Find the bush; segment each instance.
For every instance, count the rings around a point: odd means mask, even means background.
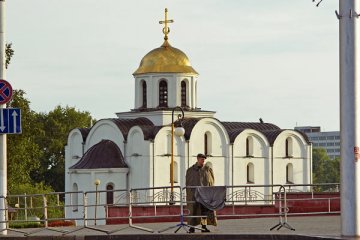
[[[75,225],[74,222],[70,221],[52,221],[48,223],[48,226],[51,227],[60,227],[69,226],[73,226]]]
[[[11,228],[37,228],[42,227],[45,225],[38,222],[18,222],[16,223],[10,223],[9,226]]]

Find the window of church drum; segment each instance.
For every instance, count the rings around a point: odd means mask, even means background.
[[[248,183],[253,184],[254,182],[254,165],[252,163],[248,163],[247,168],[247,183],[250,184]]]
[[[294,183],[293,176],[293,166],[290,162],[288,165],[287,163],[286,170],[286,183],[288,184],[292,184]]]
[[[106,202],[109,206],[110,205],[114,203],[114,191],[113,193],[114,188],[113,184],[107,184],[106,189],[107,190],[106,195]]]
[[[293,141],[291,137],[288,137],[285,142],[285,157],[288,158],[292,158],[293,156]]]
[[[159,84],[159,107],[168,107],[168,95],[167,82],[165,80],[161,80]]]
[[[147,106],[147,85],[145,81],[142,81],[142,108],[146,108]]]
[[[187,106],[186,101],[186,83],[187,82],[183,81],[181,83],[181,105],[182,107],[186,107]]]

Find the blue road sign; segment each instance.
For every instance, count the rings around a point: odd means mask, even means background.
[[[1,108],[0,111],[0,134],[21,134],[22,131],[21,126],[21,110],[18,108]]]

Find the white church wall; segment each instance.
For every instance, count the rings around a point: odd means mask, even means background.
[[[101,225],[105,224],[105,220],[99,220],[106,217],[106,210],[105,205],[107,204],[106,193],[106,186],[110,183],[112,184],[115,190],[125,190],[127,183],[127,177],[126,177],[128,170],[127,168],[121,168],[119,169],[88,169],[70,170],[73,172],[68,175],[72,186],[77,185],[78,191],[87,192],[87,205],[90,207],[87,207],[87,216],[89,219],[94,218],[95,214],[96,192],[96,188],[95,181],[100,179],[100,183],[97,188],[98,192],[97,210],[97,224]],[[83,207],[79,206],[76,212],[73,207],[66,208],[66,217],[83,218]],[[114,203],[124,203],[126,200],[126,191],[114,191]],[[80,195],[78,199],[80,205],[84,204]],[[95,221],[91,220],[87,220],[89,225],[93,225]],[[66,200],[67,204],[71,202],[70,194]],[[81,224],[84,222],[81,220],[77,220],[77,224]],[[70,191],[74,191],[72,187]]]
[[[181,81],[185,80],[187,84],[187,105],[191,108],[196,108],[196,91],[194,82],[195,82],[197,78],[195,74],[189,74],[176,73],[172,74],[153,74],[139,75],[135,77],[135,108],[140,108],[142,105],[142,81],[145,81],[147,85],[147,108],[157,108],[159,104],[159,82],[164,79],[167,83],[168,89],[168,106],[170,107],[181,106]]]
[[[128,135],[126,146],[126,156],[125,158],[130,170],[129,176],[130,188],[138,188],[149,187],[151,186],[150,167],[150,142],[144,140],[144,135],[140,127],[136,126],[131,128]]]
[[[237,136],[234,142],[233,147],[233,156],[234,175],[233,173],[234,181],[233,179],[234,185],[249,185],[250,188],[253,185],[266,185],[270,184],[271,175],[270,158],[269,160],[270,152],[270,145],[266,137],[261,133],[255,130],[250,129],[246,129]],[[269,188],[257,187],[250,190],[258,193],[266,198],[271,194]],[[247,148],[247,138],[248,140],[248,151]]]
[[[143,99],[142,82],[144,81],[146,84],[147,89],[146,90],[148,94],[150,92],[151,82],[148,80],[152,78],[148,76],[142,76],[140,77],[135,77],[135,109],[142,107]],[[150,102],[149,102],[147,98],[147,102],[148,106],[146,107],[149,107]]]
[[[67,151],[68,155],[65,156],[65,167],[66,169],[71,166],[77,163],[83,155],[83,146],[84,148],[83,138],[81,132],[77,129],[75,129],[70,132],[68,136],[67,146]]]
[[[171,127],[163,127],[157,134],[154,140],[154,154],[155,156],[153,165],[154,173],[153,171],[154,187],[166,186],[171,186],[170,177],[171,149]],[[185,142],[184,137],[180,137],[174,136],[174,186],[178,186],[183,185],[181,174],[183,174],[180,168],[185,167]]]
[[[253,163],[255,168],[255,184],[269,184],[270,180],[270,171],[269,148],[269,144],[265,136],[261,133],[257,131],[251,129],[247,129],[240,133],[237,137],[234,142],[234,179],[234,184],[239,185],[247,184],[246,174],[247,170],[246,166],[249,163]],[[248,156],[246,152],[247,139],[250,139],[249,154]]]
[[[192,130],[190,138],[189,145],[190,156],[194,156],[190,161],[190,167],[196,162],[196,155],[199,153],[203,153],[211,156],[207,158],[206,162],[212,162],[213,170],[215,178],[215,185],[230,185],[230,170],[228,154],[228,149],[229,141],[227,133],[223,126],[215,119],[208,118],[204,118],[197,123]],[[204,142],[205,134],[208,134],[208,153],[205,152],[205,147]]]
[[[118,127],[111,120],[103,119],[104,120],[99,120],[92,128],[87,137],[85,145],[85,152],[94,145],[98,143],[102,140],[107,139],[112,141],[117,144],[123,154],[124,152],[124,139],[123,135]]]
[[[273,145],[274,152],[273,169],[273,184],[310,184],[310,173],[311,169],[310,162],[310,156],[307,150],[308,145],[305,140],[300,134],[295,131],[289,130],[285,130],[277,137]],[[308,190],[308,187],[297,187],[298,190],[302,190],[304,191]],[[287,167],[287,166],[291,167],[290,172]],[[286,151],[287,147],[288,149],[288,154]],[[285,146],[288,144],[288,147]]]
[[[65,147],[65,170],[66,168],[65,177],[65,191],[72,191],[72,184],[71,179],[67,176],[69,175],[68,170],[68,168],[75,164],[79,161],[83,154],[83,140],[81,132],[77,129],[73,129],[69,134],[68,137],[67,144]],[[65,204],[70,204],[70,200],[69,198],[65,198]]]

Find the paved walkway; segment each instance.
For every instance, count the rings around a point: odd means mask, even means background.
[[[147,231],[125,225],[90,226],[89,228],[71,227],[44,229],[27,229],[22,231],[30,234],[26,237],[21,233],[12,231],[8,231],[8,235],[0,237],[1,239],[5,238],[20,239],[74,239],[91,240],[114,239],[136,239],[140,240],[163,239],[175,240],[180,239],[182,240],[191,239],[259,239],[350,239],[351,238],[340,237],[341,233],[340,224],[340,216],[305,216],[301,217],[288,217],[288,227],[293,227],[295,231],[290,230],[286,226],[270,231],[270,229],[279,223],[279,218],[264,218],[225,220],[219,220],[219,224],[217,227],[209,226],[211,233],[202,233],[188,234],[182,227],[175,235],[174,231],[178,228],[176,223],[159,223],[137,224],[135,225],[150,230]],[[165,231],[161,231],[170,227],[175,227]],[[151,229],[156,233],[150,233]],[[95,227],[100,230],[91,229]],[[64,234],[64,231],[69,231]]]

